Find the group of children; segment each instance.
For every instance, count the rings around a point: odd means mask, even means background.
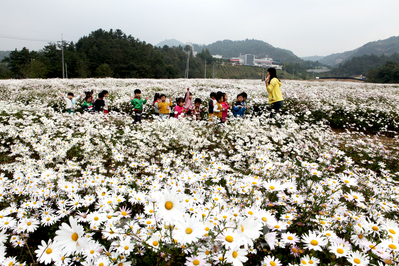
[[[97,112],[101,112],[107,114],[109,109],[107,98],[108,96],[108,91],[104,90],[98,94],[98,99],[94,101],[93,92],[94,91],[89,91],[85,92],[85,96],[84,98],[85,100],[82,106],[83,111],[92,113]],[[74,113],[75,113],[76,107],[76,102],[81,98],[81,94],[75,97],[73,93],[69,92],[66,96],[62,94],[59,95],[63,97],[66,103],[66,110],[69,114]]]
[[[184,98],[180,97],[176,99],[176,105],[174,108],[174,113],[172,113],[172,116],[176,118],[191,117],[197,120],[201,120],[201,115],[206,109],[201,107],[202,101],[200,98],[196,98],[193,104],[192,98],[192,94],[188,88]],[[164,94],[160,95],[157,93],[155,93],[153,105],[155,110],[155,115],[160,117],[162,119],[166,117],[170,117],[171,116],[172,102],[172,98],[169,99],[169,102],[166,101],[166,97]]]
[[[202,101],[200,98],[196,98],[193,103],[192,94],[188,88],[184,98],[180,97],[176,99],[176,105],[173,113],[171,112],[173,104],[172,103],[172,98],[166,99],[166,95],[157,93],[155,94],[153,104],[156,116],[162,119],[169,117],[179,118],[190,117],[196,120],[201,120],[201,114],[205,112],[207,108],[201,108]],[[209,120],[218,119],[220,124],[226,122],[228,118],[228,111],[232,106],[232,110],[234,117],[243,117],[248,106],[246,106],[247,94],[243,92],[237,95],[237,101],[233,106],[228,103],[228,98],[226,93],[220,92],[211,92],[210,97],[208,110],[209,116]],[[109,108],[107,99],[108,95],[108,91],[104,90],[98,94],[98,99],[94,101],[93,95],[93,91],[85,92],[85,100],[82,106],[83,111],[92,113],[97,112],[101,112],[107,115]],[[147,103],[148,98],[143,99],[141,96],[141,91],[137,88],[134,92],[135,96],[131,97],[131,102],[135,115],[134,123],[140,123],[142,119],[143,105]],[[60,95],[66,102],[66,111],[69,113],[74,113],[76,108],[76,103],[81,97],[79,94],[76,98],[71,92],[65,96],[61,94]]]
[[[197,120],[201,120],[201,113],[205,112],[207,108],[201,108],[202,101],[200,98],[196,98],[193,105],[192,94],[188,88],[184,98],[180,97],[176,99],[176,105],[174,108],[174,118],[191,117]],[[228,111],[232,106],[228,104],[228,98],[226,93],[220,91],[216,93],[212,92],[210,95],[209,106],[208,110],[209,116],[209,121],[216,117],[221,124],[227,121]],[[156,115],[163,119],[165,117],[170,117],[172,104],[172,99],[170,98],[168,103],[166,100],[166,95],[156,93],[154,97],[154,101],[153,103]],[[237,101],[234,105],[232,110],[235,117],[243,117],[248,106],[246,106],[245,101],[248,95],[244,92],[237,95]]]
[[[220,91],[216,93],[212,92],[210,95],[211,99],[209,101],[209,105],[208,109],[209,115],[209,119],[216,117],[223,123],[227,121],[228,111],[232,106],[228,104],[228,98],[226,93]],[[243,117],[248,106],[246,106],[245,102],[247,98],[246,92],[243,92],[237,95],[237,101],[234,105],[232,109],[234,117]]]

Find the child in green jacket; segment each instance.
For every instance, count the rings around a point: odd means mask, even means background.
[[[87,96],[86,94],[85,101],[82,106],[83,111],[86,112],[93,113],[94,111],[94,107],[92,103],[92,96],[88,95]]]
[[[131,103],[133,106],[135,114],[135,118],[133,123],[141,123],[142,115],[143,104],[144,104],[147,102],[148,98],[143,99],[142,97],[141,99],[141,91],[138,89],[137,88],[134,92],[135,96],[134,99],[131,95]]]

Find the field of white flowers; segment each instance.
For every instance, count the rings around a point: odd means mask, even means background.
[[[281,129],[268,119],[267,93],[263,82],[250,80],[145,80],[84,79],[78,80],[0,80],[0,265],[7,265],[233,265],[397,265],[399,258],[399,138],[399,86],[334,82],[313,82],[283,81],[282,89],[285,100]],[[141,89],[142,96],[152,98],[155,92],[164,93],[169,97],[182,97],[188,86],[194,97],[202,98],[205,107],[211,91],[225,91],[233,102],[237,94],[245,90],[249,96],[250,111],[245,119],[231,119],[222,126],[211,123],[186,119],[155,120],[151,118],[152,107],[147,105],[142,125],[134,125],[129,98],[137,88]],[[73,115],[61,112],[64,104],[58,93],[74,92],[81,95],[84,91],[93,90],[97,93],[104,89],[109,90],[110,112],[108,116],[78,112]],[[381,133],[389,135],[391,144],[378,140]],[[331,130],[331,126],[350,130],[337,134]]]

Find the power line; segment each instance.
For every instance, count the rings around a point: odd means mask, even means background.
[[[29,41],[44,42],[54,42],[54,40],[35,39],[31,38],[21,37],[9,35],[6,35],[0,34],[0,38],[10,39],[21,40]]]

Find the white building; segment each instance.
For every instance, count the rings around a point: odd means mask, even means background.
[[[266,58],[258,59],[253,55],[249,54],[241,55],[240,53],[240,56],[231,58],[230,61],[233,65],[249,65],[263,67],[267,68],[272,67],[281,70],[282,68],[281,64],[279,61],[275,61],[271,58]]]
[[[212,55],[213,58],[218,59],[222,59],[222,55]]]

